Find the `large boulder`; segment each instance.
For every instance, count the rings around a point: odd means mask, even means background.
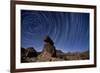
[[[53,40],[48,36],[47,35],[44,39],[44,45],[43,49],[41,53],[38,57],[39,60],[42,61],[49,61],[53,58],[51,57],[56,57],[56,51]]]
[[[44,41],[44,45],[42,53],[43,52],[47,52],[53,57],[57,56],[56,55],[56,48],[55,48],[53,40],[48,36],[45,36]]]

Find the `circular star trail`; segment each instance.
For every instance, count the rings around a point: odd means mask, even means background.
[[[28,47],[34,47],[37,51],[42,49],[43,47],[43,40],[46,35],[49,35],[54,42],[55,43],[55,47],[58,49],[60,49],[64,51],[77,51],[88,50],[89,48],[89,14],[87,13],[83,13],[67,12],[60,12],[46,11],[42,11],[26,10],[21,10],[21,47],[27,48]]]

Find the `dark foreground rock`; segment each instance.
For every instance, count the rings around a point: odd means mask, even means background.
[[[21,48],[21,62],[29,62],[30,60],[29,59],[37,57],[37,53],[35,49],[31,47],[30,48],[26,48],[25,50],[25,48]],[[32,59],[32,61],[33,61],[33,60]],[[36,61],[36,60],[35,59],[35,61]]]

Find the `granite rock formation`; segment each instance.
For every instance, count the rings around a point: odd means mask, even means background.
[[[53,57],[56,57],[56,49],[54,45],[54,41],[53,43],[52,39],[48,36],[47,35],[44,39],[44,45],[43,49],[41,53],[38,57],[39,60],[42,61],[51,61]]]

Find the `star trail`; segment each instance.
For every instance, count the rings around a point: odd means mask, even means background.
[[[56,48],[66,52],[69,51],[82,51],[89,50],[89,13],[66,12],[47,11],[43,11],[27,10],[21,10],[21,47],[27,48],[28,47],[34,47],[37,51],[41,51],[43,47],[44,42],[43,41],[43,40],[45,36],[45,35],[49,35],[53,41],[54,41],[55,45]]]

